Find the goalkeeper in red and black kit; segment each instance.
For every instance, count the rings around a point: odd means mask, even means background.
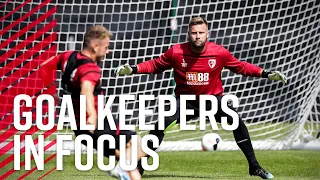
[[[229,124],[232,124],[232,117],[228,115],[221,110],[221,99],[223,95],[223,90],[221,76],[222,68],[227,68],[236,73],[246,76],[267,78],[271,80],[280,80],[286,84],[286,77],[278,71],[272,72],[268,71],[249,63],[241,61],[234,57],[230,52],[220,45],[208,41],[208,25],[206,19],[199,17],[195,17],[189,22],[188,43],[176,44],[159,57],[136,65],[132,65],[126,64],[119,67],[115,70],[117,75],[143,74],[160,73],[170,68],[174,68],[174,78],[176,83],[175,94],[177,98],[177,110],[175,115],[171,117],[166,117],[165,122],[165,128],[171,125],[176,119],[179,124],[179,96],[185,94],[204,95],[213,95],[217,97],[219,106],[215,119],[219,122],[222,116],[227,117]],[[243,122],[239,116],[239,127],[233,131],[234,137],[239,147],[243,152],[246,157],[249,164],[249,174],[259,176],[264,179],[272,179],[273,175],[262,168],[257,161],[246,125]],[[187,105],[188,109],[194,109],[195,116],[187,116],[187,121],[199,116],[199,104],[196,99],[195,101],[187,101]],[[164,130],[156,130],[149,131],[158,137],[161,143],[164,136]],[[143,169],[139,167],[140,173],[143,173]],[[211,109],[209,104],[206,108]],[[156,124],[156,128],[159,126]]]

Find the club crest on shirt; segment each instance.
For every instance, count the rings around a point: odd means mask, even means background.
[[[209,59],[208,62],[209,67],[212,68],[216,65],[216,60],[214,59]]]
[[[182,64],[181,62],[182,67],[187,67],[187,64],[183,58],[182,60]]]

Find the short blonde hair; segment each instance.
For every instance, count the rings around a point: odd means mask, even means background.
[[[202,24],[206,24],[208,27],[208,24],[206,20],[207,19],[205,19],[201,17],[193,17],[189,23],[189,28],[194,25]]]
[[[101,40],[107,37],[111,38],[112,37],[112,33],[103,26],[99,25],[95,25],[95,26],[90,27],[87,31],[84,36],[83,47],[84,48],[88,48],[90,45],[90,43],[92,40],[99,39]]]

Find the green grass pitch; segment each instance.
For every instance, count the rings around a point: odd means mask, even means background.
[[[259,179],[261,178],[249,176],[248,171],[247,163],[241,151],[228,151],[206,152],[202,152],[160,152],[160,167],[155,171],[147,172],[143,175],[143,179],[154,180],[174,180],[187,179],[194,180],[217,179],[223,179],[227,180],[232,179]],[[288,151],[256,151],[257,158],[262,166],[269,171],[272,172],[276,179],[282,180],[295,180],[320,179],[320,151],[297,151],[292,150]],[[82,172],[76,169],[74,163],[74,155],[64,157],[64,170],[60,171],[54,170],[42,179],[55,180],[61,179],[66,180],[74,180],[79,179],[83,180],[100,179],[108,179],[112,180],[113,178],[107,176],[106,172],[99,170],[96,164],[96,156],[94,156],[94,167],[89,171]],[[51,169],[55,167],[55,158],[45,165],[45,171],[35,171],[25,179],[37,179]],[[22,170],[16,172],[7,178],[9,179],[16,179],[25,173],[26,171]],[[13,167],[13,163],[0,169],[1,175]],[[0,158],[1,162],[10,155],[2,155]],[[84,161],[87,156],[84,155],[82,157]],[[50,156],[48,153],[46,157]]]

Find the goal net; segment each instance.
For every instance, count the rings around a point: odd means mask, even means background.
[[[99,24],[103,25],[111,31],[114,35],[111,41],[112,52],[101,65],[103,72],[102,83],[106,96],[126,94],[141,95],[151,94],[156,96],[156,100],[147,102],[145,107],[154,111],[154,115],[146,117],[149,124],[154,124],[158,119],[158,95],[171,95],[175,86],[173,79],[173,70],[168,70],[158,75],[137,75],[114,78],[114,68],[126,63],[136,64],[159,56],[173,45],[187,41],[188,23],[193,16],[201,16],[206,18],[209,24],[209,41],[222,45],[240,60],[249,62],[269,70],[279,70],[288,77],[288,84],[284,85],[279,82],[273,82],[266,79],[246,77],[232,73],[228,70],[223,70],[222,79],[224,84],[225,94],[235,94],[240,100],[240,106],[237,110],[247,125],[255,149],[285,149],[306,147],[302,145],[317,138],[320,130],[320,35],[320,2],[315,0],[309,1],[247,1],[243,0],[231,1],[205,1],[159,0],[155,1],[121,0],[110,1],[106,0],[67,0],[65,1],[52,1],[48,4],[56,6],[54,17],[58,23],[55,29],[57,33],[57,49],[58,53],[68,50],[81,50],[82,46],[83,36],[88,27]],[[219,134],[223,138],[219,150],[230,150],[237,149],[232,132],[207,130],[203,131],[180,131],[178,125],[167,131],[164,141],[159,150],[201,150],[201,138],[205,133],[214,132]],[[127,102],[126,108],[134,110],[134,114],[126,119],[128,124],[138,124],[138,100]],[[118,119],[118,100],[112,106],[113,115]],[[56,132],[62,134],[73,134],[67,123],[65,130]],[[18,1],[7,2],[15,7],[23,3]],[[22,15],[30,11],[31,6],[28,10],[24,9],[15,13]],[[7,6],[2,13],[7,14],[12,10]],[[12,22],[14,19],[7,19],[3,22]],[[58,92],[61,97],[63,93],[59,87]],[[190,123],[198,124],[196,119]],[[143,135],[148,132],[137,131]],[[31,22],[29,18],[22,22]],[[60,87],[60,78],[56,85]],[[36,1],[29,4],[38,5]]]

